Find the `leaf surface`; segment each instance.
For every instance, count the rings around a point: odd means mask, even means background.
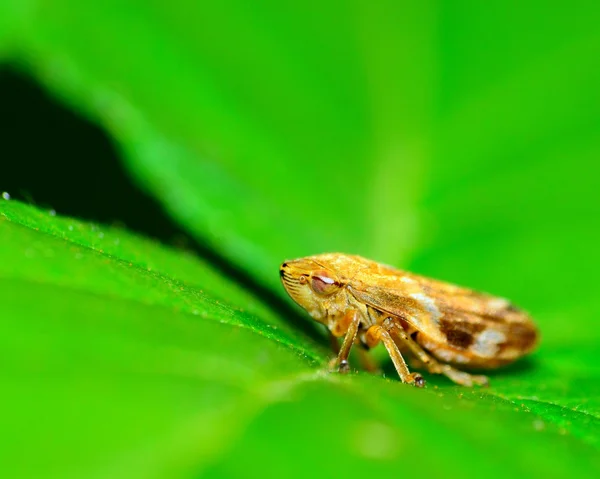
[[[397,469],[417,473],[425,466],[431,473],[479,477],[482,470],[502,469],[513,474],[587,474],[598,467],[599,369],[579,362],[594,355],[594,348],[583,345],[575,352],[547,347],[528,362],[493,376],[490,390],[460,388],[434,377],[425,391],[366,374],[343,376],[326,372],[327,353],[308,339],[278,327],[242,292],[235,300],[249,307],[245,312],[211,296],[237,289],[197,260],[122,231],[56,217],[16,202],[0,202],[0,296],[4,311],[0,322],[5,388],[4,406],[3,431],[12,440],[4,445],[6,471],[18,477],[144,477],[241,476],[250,471],[259,472],[267,461],[273,475],[292,469],[299,476],[311,473],[323,475],[377,472],[383,475]],[[199,289],[207,280],[215,293]],[[543,462],[535,458],[550,454]]]
[[[6,376],[5,461],[13,477],[144,477],[241,476],[268,472],[301,476],[429,474],[470,477],[486,474],[551,477],[599,476],[600,386],[597,278],[600,206],[597,191],[600,117],[598,9],[535,2],[474,5],[470,2],[373,3],[319,2],[318,12],[273,2],[256,5],[234,0],[210,5],[130,1],[85,3],[7,0],[0,5],[0,55],[37,77],[49,90],[108,129],[120,148],[129,171],[188,231],[282,298],[276,266],[286,258],[337,250],[362,255],[435,277],[508,297],[531,312],[542,332],[541,348],[528,359],[493,374],[490,390],[466,390],[429,376],[429,389],[419,392],[396,382],[362,374],[341,377],[324,373],[329,356],[322,345],[304,336],[281,308],[274,310],[244,287],[185,252],[173,250],[118,229],[82,223],[11,201],[0,203],[1,358]]]

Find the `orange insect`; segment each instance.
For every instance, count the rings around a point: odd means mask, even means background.
[[[443,374],[456,383],[466,386],[489,384],[487,376],[468,374],[448,364],[479,368],[493,368],[510,363],[534,349],[538,339],[537,329],[528,315],[514,306],[507,300],[392,268],[357,256],[334,253],[314,256],[284,262],[280,268],[282,282],[289,295],[317,321],[327,326],[336,345],[338,336],[344,338],[335,363],[340,372],[349,371],[348,358],[352,346],[356,343],[365,351],[382,341],[402,381],[422,388],[426,382],[419,373],[410,373],[401,353],[408,353],[432,373]]]

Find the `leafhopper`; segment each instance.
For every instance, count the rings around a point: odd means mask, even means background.
[[[465,386],[488,385],[488,376],[467,373],[456,367],[489,369],[508,364],[533,350],[538,340],[537,328],[527,314],[513,305],[508,300],[396,269],[358,256],[335,253],[318,255],[284,262],[280,268],[281,281],[291,298],[309,313],[311,317],[327,327],[337,351],[334,367],[343,373],[349,370],[348,359],[351,348],[356,344],[364,351],[383,343],[402,381],[422,388],[426,383],[419,373],[410,372],[402,355],[409,355],[417,365],[421,365],[431,373],[443,374],[456,383]],[[343,336],[341,347],[337,341]]]

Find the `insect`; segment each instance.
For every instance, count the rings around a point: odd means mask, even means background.
[[[420,373],[410,373],[402,354],[409,354],[417,366],[421,365],[431,373],[442,374],[462,386],[488,385],[488,377],[462,371],[454,366],[488,369],[508,364],[532,350],[538,341],[538,331],[529,316],[505,299],[406,272],[358,256],[332,253],[312,256],[285,262],[280,266],[280,275],[284,286],[291,298],[309,313],[314,319],[327,327],[337,353],[333,366],[341,372],[349,371],[348,356],[353,345],[358,344],[363,352],[363,360],[368,360],[364,352],[380,343],[384,345],[402,381],[421,388],[426,384]],[[337,341],[343,336],[341,348]]]

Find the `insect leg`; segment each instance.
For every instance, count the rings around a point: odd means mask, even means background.
[[[380,373],[379,367],[372,357],[362,344],[358,348],[359,359],[362,369],[372,373]],[[329,335],[330,347],[336,356],[329,363],[329,368],[334,369],[338,367],[338,357],[337,357],[340,352],[340,346],[337,335],[336,337],[330,330]]]
[[[367,331],[365,337],[367,344],[371,347],[375,346],[381,341],[384,345],[402,381],[402,382],[412,384],[418,387],[423,387],[425,382],[421,375],[417,373],[410,373],[406,364],[397,346],[389,332],[383,327],[377,324],[370,327]]]
[[[421,348],[421,346],[408,336],[402,327],[395,322],[392,318],[387,318],[384,322],[384,326],[392,333],[394,337],[406,344],[415,355],[427,368],[430,373],[437,374],[443,374],[457,384],[470,387],[474,384],[481,385],[488,385],[489,381],[486,376],[478,375],[472,375],[454,368],[447,364],[440,363],[437,361]]]
[[[332,336],[338,336],[345,333],[344,339],[337,356],[334,365],[338,367],[339,372],[344,373],[349,371],[348,357],[352,346],[356,340],[358,329],[360,324],[361,316],[359,312],[355,310],[348,310],[345,315],[338,320],[332,333]]]

